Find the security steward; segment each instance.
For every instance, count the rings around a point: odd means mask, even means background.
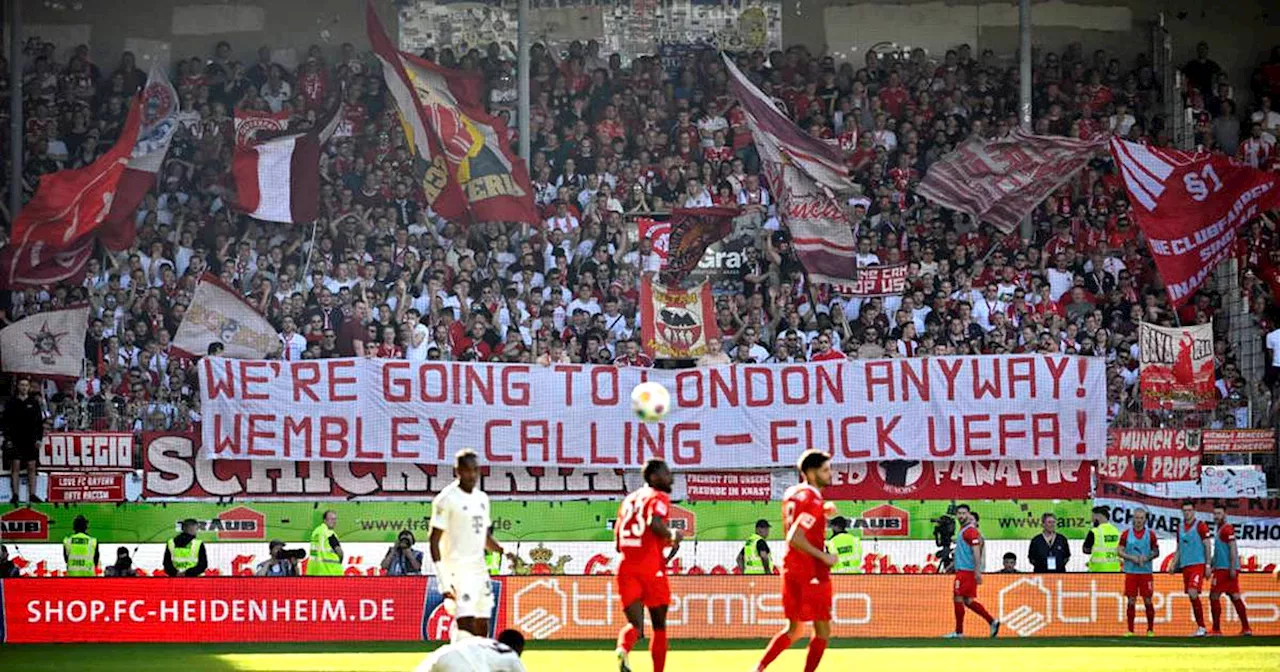
[[[499,576],[502,572],[502,567],[503,553],[492,551],[486,549],[485,554],[485,560],[486,568],[490,576]],[[493,535],[495,527],[492,524],[488,529],[489,536]]]
[[[836,556],[838,561],[831,568],[831,574],[856,574],[862,572],[862,560],[861,539],[848,531],[848,520],[840,515],[831,520],[832,535],[825,544],[825,551]]]
[[[1121,562],[1118,552],[1120,536],[1120,530],[1110,523],[1108,518],[1109,510],[1106,506],[1097,506],[1092,509],[1092,516],[1093,528],[1087,535],[1083,544],[1083,552],[1089,555],[1088,568],[1090,572],[1121,572]]]
[[[344,553],[335,531],[337,519],[337,513],[332,510],[328,510],[323,514],[322,521],[312,532],[310,536],[310,557],[307,563],[305,575],[310,576],[341,576],[343,572],[342,564],[344,559]]]
[[[98,541],[93,537],[87,534],[88,520],[82,515],[78,515],[73,522],[73,533],[63,540],[64,559],[66,563],[66,577],[92,577],[96,575],[96,570],[99,565],[99,556]]]
[[[755,525],[754,532],[745,542],[736,559],[737,568],[743,575],[766,575],[774,573],[769,547],[766,540],[770,532],[771,526],[767,519],[759,519]]]
[[[208,567],[207,557],[203,542],[196,537],[198,530],[197,520],[187,519],[181,522],[181,532],[167,542],[163,563],[165,574],[170,577],[198,577],[203,575]]]

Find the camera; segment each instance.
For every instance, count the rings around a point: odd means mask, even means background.
[[[306,558],[306,551],[302,549],[281,549],[277,555],[278,559],[302,560]]]
[[[929,520],[934,524],[933,535],[939,549],[936,554],[939,561],[939,571],[945,572],[949,570],[953,561],[951,548],[956,530],[955,520],[951,515],[945,514]]]

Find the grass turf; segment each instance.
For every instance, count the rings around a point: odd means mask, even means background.
[[[1280,670],[1280,638],[1233,638],[1192,640],[1185,638],[1128,639],[974,639],[955,641],[910,639],[862,640],[836,640],[826,654],[820,670],[954,671],[1069,672],[1101,667],[1128,672],[1228,671],[1233,672]],[[434,646],[410,643],[289,644],[121,645],[0,645],[0,670],[28,672],[79,670],[110,672],[410,672]],[[711,640],[673,641],[666,668],[671,671],[733,672],[753,669],[766,642],[760,641],[719,642]],[[530,672],[605,672],[616,669],[610,642],[533,642],[523,659]],[[804,646],[797,644],[769,669],[786,672],[803,669]],[[651,672],[649,654],[639,649],[630,657],[634,672]]]

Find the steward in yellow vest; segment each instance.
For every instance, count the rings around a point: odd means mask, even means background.
[[[1109,509],[1103,505],[1093,508],[1092,515],[1094,527],[1087,535],[1082,550],[1089,555],[1088,568],[1090,572],[1120,572],[1122,567],[1118,553],[1120,532],[1108,519]]]
[[[66,563],[66,577],[94,577],[99,563],[98,541],[87,534],[88,520],[80,514],[73,522],[73,529],[74,533],[63,540],[64,559]]]
[[[759,519],[755,525],[754,532],[745,542],[737,557],[737,566],[740,572],[745,575],[767,575],[773,573],[773,565],[768,545],[766,540],[771,528],[769,521],[765,519]]]
[[[167,542],[163,563],[165,574],[170,577],[198,577],[203,575],[208,566],[207,556],[202,542],[196,536],[198,529],[197,521],[193,519],[187,519],[181,522],[181,532]]]
[[[862,560],[861,539],[848,532],[848,522],[846,518],[838,516],[831,520],[833,535],[827,540],[824,551],[837,556],[837,563],[831,567],[831,574],[854,574],[862,572]]]
[[[344,555],[340,543],[334,530],[336,526],[337,518],[336,511],[329,510],[324,513],[321,524],[312,531],[310,538],[310,557],[307,563],[305,575],[310,576],[341,576],[343,572],[342,566]]]

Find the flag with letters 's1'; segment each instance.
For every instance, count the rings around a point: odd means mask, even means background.
[[[90,309],[86,304],[30,315],[0,331],[0,367],[5,372],[47,377],[75,378],[82,375],[85,353],[84,349]]]
[[[1232,252],[1240,227],[1260,214],[1280,205],[1280,174],[1256,169],[1224,155],[1204,152],[1194,153],[1145,145],[1113,138],[1110,144],[1111,153],[1126,188],[1136,221],[1144,235],[1171,302],[1176,307],[1190,300],[1217,265]]]

